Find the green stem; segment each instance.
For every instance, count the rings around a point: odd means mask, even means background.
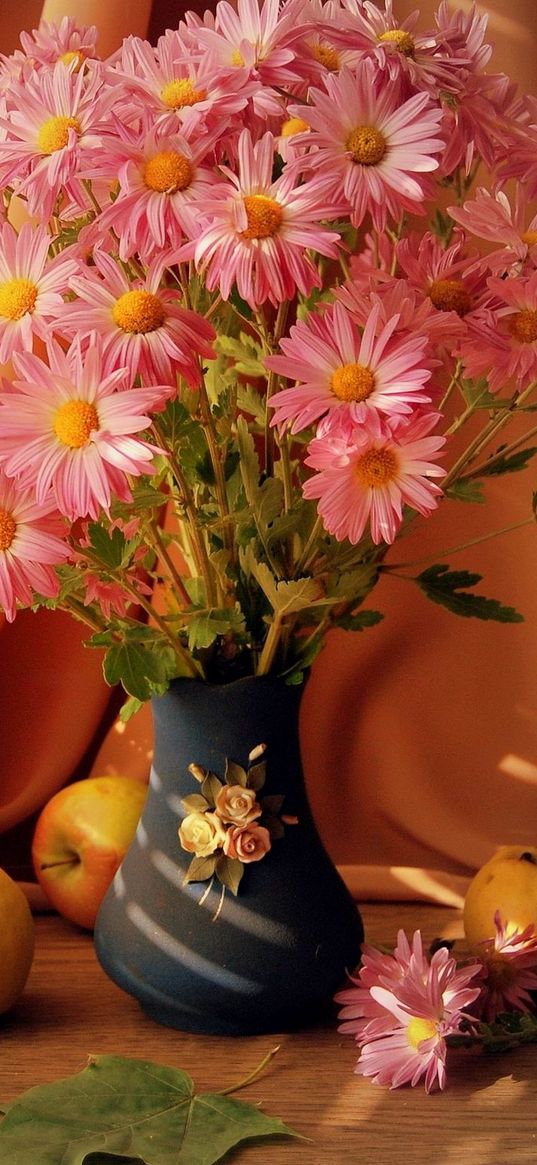
[[[189,484],[173,451],[169,448],[158,421],[154,417],[153,422],[153,429],[158,443],[167,455],[167,461],[181,495],[181,503],[187,515],[191,544],[198,571],[204,581],[208,605],[217,606],[213,575],[203,532],[199,527],[195,503]]]
[[[297,563],[296,570],[296,575],[300,576],[304,571],[308,567],[311,553],[315,547],[319,537],[324,528],[321,517],[318,515],[303,549],[302,553]]]
[[[491,466],[500,461],[508,457],[537,434],[537,425],[516,440],[507,445],[494,455],[463,476],[461,480],[465,481],[478,477],[486,471],[489,471]]]
[[[149,523],[149,535],[153,542],[154,548],[158,556],[162,558],[167,567],[173,582],[179,594],[182,603],[187,607],[191,607],[191,600],[183,581],[175,566],[169,554],[163,538],[162,533],[156,522],[153,521]]]
[[[216,1094],[223,1096],[232,1094],[250,1084],[265,1068],[279,1050],[280,1046],[278,1045],[269,1052],[263,1059],[257,1067],[238,1083],[220,1091]]]
[[[95,210],[98,216],[102,214],[102,209],[93,191],[92,184],[89,179],[82,179],[82,183]]]
[[[267,476],[273,476],[274,468],[274,455],[275,439],[274,428],[270,423],[272,414],[269,408],[269,402],[278,384],[279,375],[270,369],[267,380],[265,427],[265,472]],[[285,300],[279,304],[272,337],[266,336],[265,344],[268,355],[272,355],[277,346],[285,328],[289,307],[289,301]]]
[[[537,384],[534,380],[522,393],[518,395],[499,417],[496,414],[485,428],[470,444],[456,462],[442,483],[442,489],[445,491],[453,481],[457,479],[462,469],[473,460],[486,446],[492,438],[506,425],[535,388]]]
[[[458,382],[462,367],[462,362],[457,360],[455,368],[447,388],[438,407],[438,412],[443,413],[447,403],[451,395],[453,390]]]
[[[429,562],[444,559],[474,546],[493,539],[531,524],[535,524],[535,517],[530,517],[519,522],[479,536],[464,543],[450,548],[429,554],[419,559],[395,564],[382,564],[379,569],[384,573],[389,573],[396,577],[396,572],[402,568],[413,568]],[[411,577],[399,575],[398,577]]]
[[[274,618],[269,628],[258,662],[256,672],[257,675],[264,675],[269,673],[275,658],[280,642],[282,623],[281,617],[275,613]]]

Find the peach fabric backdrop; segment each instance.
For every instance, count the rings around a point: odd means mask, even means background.
[[[383,581],[367,604],[385,612],[385,622],[361,636],[335,632],[315,665],[304,699],[301,737],[311,803],[327,847],[358,898],[424,898],[459,904],[470,874],[500,843],[534,843],[537,823],[537,607],[537,542],[531,526],[453,557],[444,550],[529,516],[532,477],[530,472],[497,480],[486,508],[447,505],[423,527],[418,546],[409,539],[392,552],[392,561],[408,561],[441,551],[438,558],[485,574],[484,592],[514,605],[527,616],[524,625],[506,626],[454,618],[399,579]],[[102,721],[110,696],[101,679],[99,655],[82,647],[80,630],[61,615],[22,613],[13,626],[0,629],[1,658],[0,699],[4,724],[0,795],[0,831],[38,808],[70,777]],[[492,68],[513,73],[523,89],[536,91],[534,60],[537,41],[537,7],[532,0],[519,0],[516,9],[506,0],[492,0],[479,8],[490,13],[490,33],[497,46]],[[116,723],[105,738],[90,772],[126,772],[146,780],[150,761],[151,737],[149,710],[145,710],[126,727]],[[46,0],[43,13],[50,20],[66,12],[100,26],[102,52],[110,51],[126,31],[144,32],[150,15],[147,0],[129,4],[128,21],[104,0]],[[3,16],[3,51],[12,51],[19,28],[36,25],[40,6],[26,1]],[[180,5],[162,1],[152,7],[151,34],[177,21]],[[425,26],[430,25],[436,4],[426,0],[420,5]],[[400,0],[395,10],[402,15],[415,6]]]

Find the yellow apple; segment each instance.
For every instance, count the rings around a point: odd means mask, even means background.
[[[36,825],[32,845],[32,856],[36,876],[48,899],[58,912],[70,921],[86,929],[93,929],[99,906],[134,836],[146,796],[147,786],[138,780],[119,776],[90,777],[69,785],[54,795],[41,812]]]
[[[4,871],[0,869],[0,1015],[9,1010],[16,1002],[22,993],[32,964],[34,949],[34,923],[28,902],[20,886],[9,877]]]
[[[496,932],[494,921],[495,912],[499,911],[503,923],[509,933],[522,930],[532,923],[537,927],[537,850],[533,845],[520,845],[501,846],[493,856],[477,873],[469,885],[465,899],[463,919],[466,937],[472,945],[493,937]]]

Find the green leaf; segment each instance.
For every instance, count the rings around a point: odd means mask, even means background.
[[[459,480],[451,485],[446,491],[446,496],[451,499],[472,503],[484,503],[486,499],[482,491],[482,486],[479,481],[471,480]]]
[[[524,621],[524,617],[513,608],[502,605],[499,601],[470,593],[463,588],[474,586],[482,580],[480,575],[466,570],[450,571],[448,564],[435,564],[417,576],[415,580],[428,598],[461,617],[475,617],[484,620],[494,620],[500,622],[516,623]]]
[[[264,786],[266,777],[266,761],[261,762],[253,765],[248,769],[247,778],[247,786],[251,789],[256,792],[260,790]]]
[[[496,453],[491,457],[492,464],[483,468],[480,472],[482,476],[495,476],[518,471],[524,470],[537,451],[537,446],[523,449],[511,455],[498,457]]]
[[[137,1160],[140,1165],[212,1165],[245,1140],[256,1137],[299,1136],[279,1119],[266,1116],[255,1106],[218,1093],[195,1093],[192,1079],[186,1072],[153,1062],[109,1055],[95,1057],[82,1072],[50,1084],[32,1088],[10,1105],[0,1128],[0,1164],[8,1165],[89,1165],[92,1154],[107,1155],[120,1160]]]
[[[122,706],[119,713],[119,718],[123,723],[127,723],[143,706],[144,702],[131,695]]]
[[[382,613],[372,610],[364,609],[351,614],[347,614],[335,620],[336,625],[345,630],[356,632],[360,632],[369,627],[377,625],[385,617]]]
[[[148,700],[155,691],[165,688],[170,679],[178,674],[178,660],[171,648],[162,645],[154,650],[141,643],[127,641],[110,647],[103,661],[103,669],[106,682],[112,686],[120,682],[127,693],[142,702]]]
[[[282,807],[284,800],[284,795],[270,795],[262,799],[261,803],[263,811],[271,815],[275,815],[279,813]]]
[[[244,867],[242,862],[237,859],[233,859],[223,855],[217,860],[215,872],[218,880],[236,896],[240,882],[244,873]]]
[[[481,1023],[479,1027],[479,1033],[482,1039],[484,1050],[489,1053],[495,1053],[509,1051],[523,1044],[537,1042],[537,1015],[515,1011],[500,1013],[492,1023]]]
[[[232,760],[226,759],[224,775],[226,784],[230,786],[239,785],[243,787],[246,787],[248,779],[248,775],[243,767]]]
[[[319,601],[321,593],[319,583],[311,578],[304,578],[292,581],[276,581],[272,572],[266,564],[257,561],[250,546],[240,553],[241,565],[244,571],[253,575],[264,593],[274,611],[280,618],[308,607]]]
[[[211,807],[205,797],[200,794],[193,793],[182,799],[181,803],[187,812],[187,813],[204,812]]]
[[[202,795],[205,797],[211,806],[215,805],[217,796],[221,791],[224,786],[217,776],[214,773],[209,771],[205,777],[201,786]]]
[[[239,633],[244,632],[244,617],[237,603],[235,607],[223,608],[212,608],[194,615],[189,619],[188,628],[188,647],[192,651],[210,646],[219,635],[223,635],[230,630]]]
[[[199,857],[195,856],[188,867],[183,879],[184,883],[199,882],[206,881],[213,877],[215,870],[217,859],[215,855],[211,855],[206,857]]]
[[[116,569],[122,565],[127,544],[126,538],[116,526],[111,533],[96,522],[90,522],[88,528],[88,532],[91,548],[105,566]]]

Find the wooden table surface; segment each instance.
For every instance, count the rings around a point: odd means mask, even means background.
[[[499,1056],[486,1056],[478,1051],[450,1051],[446,1092],[426,1095],[422,1087],[386,1091],[353,1074],[356,1055],[354,1040],[337,1032],[335,1015],[300,1033],[245,1038],[192,1036],[161,1027],[146,1018],[136,1003],[106,978],[96,961],[91,938],[55,916],[38,917],[36,955],[25,993],[10,1016],[0,1020],[0,1099],[9,1101],[31,1086],[52,1081],[84,1068],[89,1054],[116,1054],[152,1060],[184,1069],[194,1077],[198,1091],[219,1090],[246,1076],[277,1043],[280,1049],[263,1074],[238,1096],[261,1105],[265,1113],[279,1117],[310,1140],[265,1140],[240,1147],[225,1158],[226,1164],[251,1165],[418,1165],[517,1165],[537,1162],[537,1045]],[[455,910],[411,904],[369,905],[362,909],[368,941],[392,946],[400,925],[410,932],[419,926],[427,942],[438,936],[461,936],[460,914]]]

